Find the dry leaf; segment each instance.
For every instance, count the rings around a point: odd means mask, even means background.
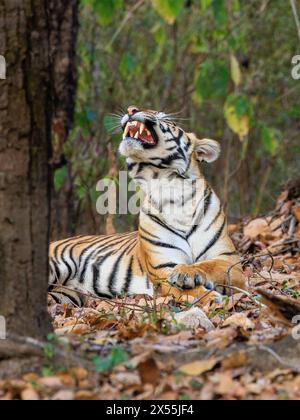
[[[58,389],[63,387],[63,385],[62,380],[55,376],[51,376],[47,377],[39,378],[37,381],[38,384],[44,386],[48,388]]]
[[[221,363],[221,367],[225,370],[231,369],[235,369],[247,365],[248,359],[247,353],[244,351],[238,351],[231,354],[224,359],[223,359]]]
[[[300,223],[300,206],[298,207],[294,207],[293,209],[293,213],[297,221]]]
[[[149,358],[144,361],[139,363],[137,367],[141,380],[142,384],[149,384],[156,385],[160,377],[160,372],[158,368],[157,364],[154,358]]]
[[[216,365],[218,363],[218,359],[214,358],[210,359],[192,362],[181,366],[179,369],[179,371],[187,375],[192,376],[198,376],[213,369]]]
[[[51,400],[64,400],[69,401],[74,400],[75,396],[75,395],[74,391],[70,390],[60,390],[52,396]]]
[[[236,313],[232,315],[228,318],[225,321],[222,326],[224,327],[228,326],[239,327],[245,330],[245,331],[250,330],[254,330],[255,326],[254,322],[250,320],[244,312],[240,312],[242,313]]]
[[[244,227],[244,235],[252,239],[256,239],[259,235],[268,233],[271,234],[271,232],[270,228],[266,219],[262,218],[259,218],[252,220],[249,224]]]
[[[22,391],[20,397],[21,395],[21,400],[29,401],[33,400],[40,400],[39,395],[32,387],[28,387]]]

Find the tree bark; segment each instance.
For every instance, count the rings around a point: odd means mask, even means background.
[[[49,164],[51,157],[51,130],[52,114],[51,97],[52,85],[47,0],[0,0],[0,54],[5,56],[7,63],[7,79],[0,82],[0,260],[0,314],[6,318],[8,338],[10,334],[42,338],[51,330],[46,303],[48,275],[48,252],[50,217],[50,187],[51,173]],[[0,351],[5,342],[0,343]]]
[[[76,45],[78,29],[78,0],[48,0],[50,15],[49,23],[50,27],[50,42],[52,62],[53,80],[54,81],[53,102],[54,112],[52,121],[53,139],[53,154],[51,162],[54,169],[61,168],[67,164],[68,180],[63,190],[58,192],[53,189],[52,200],[52,218],[51,222],[52,230],[52,238],[55,239],[73,235],[75,230],[75,221],[74,194],[73,185],[71,177],[71,168],[64,155],[64,144],[68,137],[73,121],[75,98],[77,82],[76,59]]]

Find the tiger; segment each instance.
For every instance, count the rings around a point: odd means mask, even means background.
[[[119,121],[123,134],[119,147],[120,154],[125,157],[129,175],[143,192],[144,196],[140,209],[138,231],[111,235],[87,236],[82,235],[54,242],[50,246],[50,276],[49,287],[53,298],[58,301],[63,295],[65,300],[79,306],[84,304],[82,296],[113,297],[142,294],[152,296],[156,286],[165,280],[171,287],[186,291],[201,287],[208,291],[216,290],[224,294],[229,293],[228,285],[244,290],[247,286],[238,253],[228,233],[226,217],[219,198],[205,178],[201,167],[203,162],[212,163],[220,156],[221,148],[217,141],[205,138],[200,139],[193,133],[186,133],[171,115],[160,111],[142,109],[131,105]]]

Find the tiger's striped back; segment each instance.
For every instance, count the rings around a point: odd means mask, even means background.
[[[77,236],[73,238],[52,243],[50,247],[50,289],[54,298],[59,297],[56,295],[62,293],[70,298],[76,304],[80,303],[76,294],[72,293],[69,289],[73,289],[77,291],[96,296],[104,296],[111,297],[120,295],[146,293],[152,294],[152,286],[145,274],[142,263],[137,254],[138,242],[138,232],[130,232],[132,233],[110,235],[108,236]]]

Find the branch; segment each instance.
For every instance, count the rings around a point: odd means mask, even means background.
[[[299,39],[300,41],[300,22],[296,6],[295,1],[296,0],[290,0],[291,5],[295,21],[297,29]]]

